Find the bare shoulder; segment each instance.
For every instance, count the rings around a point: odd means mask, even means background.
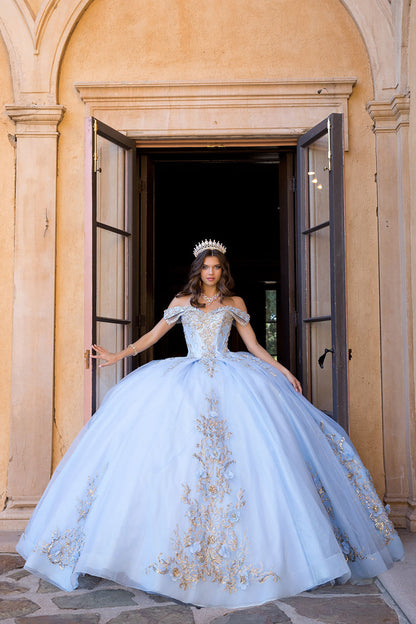
[[[190,296],[186,295],[188,296],[175,297],[173,298],[168,307],[168,308],[175,307],[181,307],[189,304],[190,300]]]
[[[226,305],[229,305],[239,309],[246,312],[247,310],[244,300],[241,297],[237,296],[231,296],[233,297],[228,297],[223,300],[226,301]]]

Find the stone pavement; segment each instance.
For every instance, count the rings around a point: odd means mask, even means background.
[[[380,575],[378,579],[381,587],[393,598],[395,602],[406,616],[411,624],[416,624],[416,534],[405,530],[399,529],[399,534],[404,546],[405,554],[405,560],[397,563],[389,570]]]
[[[290,598],[269,603],[263,606],[230,611],[222,608],[197,608],[127,587],[122,587],[111,581],[86,575],[81,577],[80,587],[72,593],[64,592],[22,569],[24,560],[16,554],[0,554],[0,624],[409,624],[408,620],[379,583],[360,585],[327,586]]]

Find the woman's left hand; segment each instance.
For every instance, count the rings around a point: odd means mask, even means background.
[[[286,370],[284,374],[288,380],[292,385],[296,391],[302,394],[302,389],[301,385],[299,381],[290,371]]]
[[[98,345],[92,345],[92,347],[96,352],[96,354],[92,355],[91,354],[91,358],[104,360],[106,362],[99,364],[99,367],[103,367],[108,366],[113,364],[119,360],[118,354],[112,353],[102,347]]]

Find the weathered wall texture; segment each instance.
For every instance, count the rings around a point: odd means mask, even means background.
[[[374,139],[371,120],[365,109],[366,102],[374,97],[371,76],[366,50],[354,23],[341,4],[328,0],[291,1],[281,0],[195,0],[191,3],[169,0],[96,0],[82,17],[70,39],[61,68],[59,86],[59,103],[66,107],[66,113],[60,126],[57,229],[56,422],[54,437],[54,466],[82,424],[83,342],[83,279],[84,185],[83,160],[84,138],[84,107],[74,87],[74,82],[197,81],[271,80],[322,77],[357,77],[357,83],[350,101],[349,128],[350,149],[345,158],[348,315],[348,343],[354,354],[350,366],[350,410],[351,434],[363,459],[371,471],[380,493],[384,491],[380,386],[377,231]]]
[[[1,365],[0,386],[0,509],[3,508],[7,477],[9,449],[9,429],[11,390],[12,320],[13,290],[14,220],[14,194],[15,150],[8,137],[9,133],[12,137],[16,128],[5,112],[5,104],[13,102],[13,94],[11,78],[9,68],[9,57],[3,41],[0,36],[0,184],[0,294],[0,317],[1,321],[0,342]]]
[[[366,102],[372,98],[368,64],[363,54],[361,67],[366,69],[367,76],[357,74],[358,80],[350,101],[349,113],[350,133],[349,153],[345,153],[345,207],[347,310],[347,343],[352,352],[352,358],[348,367],[349,381],[350,434],[365,464],[371,472],[379,494],[384,492],[384,470],[382,452],[382,441],[383,437],[382,422],[379,324],[378,240],[377,231],[377,200],[375,176],[376,169],[374,139],[372,131],[372,122],[365,109]]]

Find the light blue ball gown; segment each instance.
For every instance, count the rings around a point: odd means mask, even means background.
[[[69,592],[77,587],[79,574],[87,573],[200,606],[242,607],[292,595],[335,579],[342,582],[350,578],[374,577],[403,557],[403,547],[346,432],[297,392],[282,373],[249,353],[231,353],[226,346],[233,321],[246,325],[250,317],[240,309],[226,305],[207,312],[189,305],[167,308],[164,317],[169,324],[182,321],[189,352],[187,356],[154,361],[132,372],[108,392],[100,408],[78,435],[56,470],[16,548],[26,560],[26,569]]]

